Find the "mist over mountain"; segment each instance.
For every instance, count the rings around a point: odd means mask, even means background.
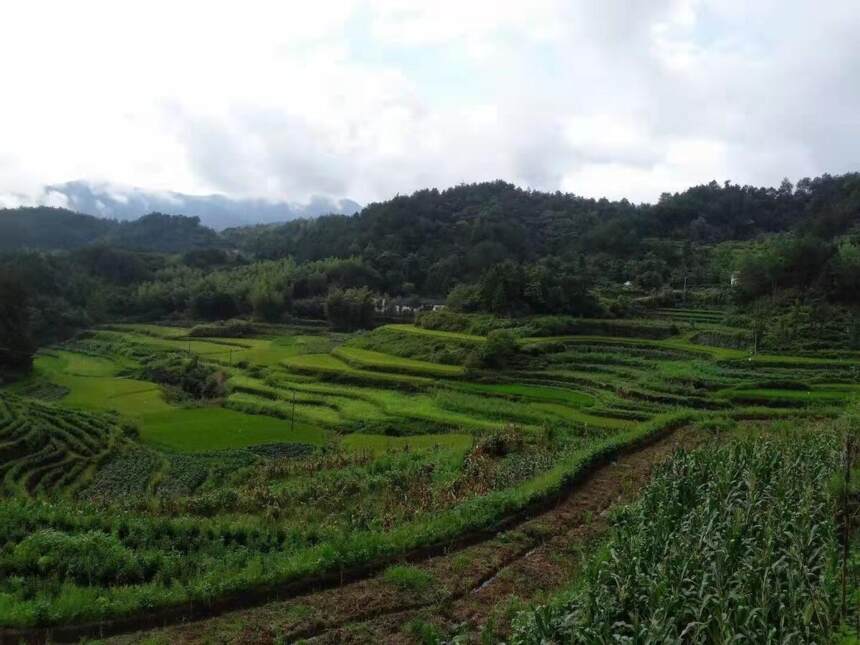
[[[265,223],[285,222],[299,218],[309,218],[332,213],[352,215],[361,209],[361,205],[349,199],[337,199],[321,196],[313,196],[307,203],[277,202],[261,199],[230,198],[222,195],[206,195],[202,196],[171,192],[148,191],[144,189],[83,181],[72,181],[45,187],[45,194],[50,196],[52,205],[61,205],[76,212],[106,218],[121,220],[133,220],[151,212],[199,217],[202,225],[218,230],[233,227]]]

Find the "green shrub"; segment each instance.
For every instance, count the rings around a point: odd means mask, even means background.
[[[469,284],[459,283],[449,293],[446,300],[447,305],[452,311],[464,313],[475,312],[481,308],[481,298],[480,287],[476,284]]]
[[[404,590],[416,592],[425,590],[433,584],[433,578],[431,574],[423,570],[413,566],[403,565],[394,565],[387,568],[383,574],[383,578],[386,582]]]
[[[257,328],[253,323],[239,319],[232,319],[208,324],[202,324],[194,326],[187,334],[192,337],[222,337],[235,338],[252,336],[257,333]]]
[[[439,628],[432,624],[418,618],[415,618],[407,623],[405,629],[407,633],[413,637],[416,642],[422,645],[439,645],[448,641],[444,638],[444,634]]]
[[[5,567],[12,573],[20,575],[30,574],[49,575],[83,584],[123,584],[143,581],[144,577],[143,569],[134,554],[112,535],[94,531],[77,534],[70,534],[52,529],[44,529],[25,537],[14,549]]]
[[[129,439],[136,440],[140,438],[140,432],[138,426],[133,423],[127,422],[121,424],[120,428],[122,432],[123,436]]]
[[[262,283],[257,285],[251,293],[249,297],[250,303],[255,319],[271,322],[275,322],[281,319],[285,312],[289,304],[288,296],[284,291],[280,291],[270,284]]]
[[[325,309],[326,317],[333,329],[340,331],[351,331],[372,328],[374,320],[374,305],[372,292],[366,288],[343,289],[335,288],[330,290],[325,302]]]
[[[502,369],[509,365],[519,352],[518,346],[515,338],[511,332],[504,330],[491,331],[487,337],[487,341],[477,349],[480,366],[487,368],[495,368]]]
[[[172,353],[166,355],[153,357],[146,361],[141,371],[144,379],[178,388],[184,394],[197,399],[212,399],[224,396],[226,389],[225,384],[226,378],[223,372],[207,366],[200,361],[195,354],[190,357],[177,353]]]
[[[463,365],[469,352],[476,344],[464,341],[459,341],[455,338],[446,338],[406,332],[386,326],[375,329],[369,333],[359,335],[349,341],[348,346],[381,352],[405,358],[414,359],[447,365]]]
[[[416,316],[416,325],[426,329],[456,332],[468,332],[471,330],[472,318],[463,314],[445,309],[440,310],[421,312]]]

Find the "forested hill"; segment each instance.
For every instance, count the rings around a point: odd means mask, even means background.
[[[786,180],[778,189],[711,183],[662,197],[653,205],[524,190],[502,181],[457,186],[446,190],[428,189],[367,206],[355,216],[330,215],[284,223],[228,229],[221,234],[201,225],[199,218],[152,213],[136,220],[123,222],[79,214],[65,209],[43,207],[0,210],[0,251],[74,249],[99,243],[134,250],[177,252],[209,247],[234,247],[254,257],[273,259],[291,256],[299,262],[334,257],[362,256],[392,261],[409,257],[426,268],[437,262],[464,264],[458,268],[469,273],[505,259],[528,263],[544,257],[602,253],[618,256],[635,255],[643,240],[657,238],[705,243],[751,239],[761,234],[795,230],[827,238],[844,232],[857,222],[860,211],[860,173],[800,180],[795,187]]]
[[[399,280],[425,292],[445,293],[457,282],[476,279],[485,269],[506,260],[529,264],[549,256],[581,263],[583,256],[599,259],[600,270],[609,270],[612,257],[626,262],[652,253],[663,266],[685,260],[666,256],[668,242],[711,244],[732,240],[749,240],[764,234],[792,231],[825,239],[844,233],[860,220],[860,173],[800,180],[795,187],[785,180],[778,189],[711,183],[671,195],[665,193],[655,205],[635,205],[626,200],[588,199],[569,194],[528,191],[503,182],[463,185],[442,191],[426,190],[369,205],[354,217],[330,216],[279,225],[229,229],[222,234],[230,243],[252,256],[272,259],[290,256],[301,262],[331,257],[362,257],[384,276],[390,274],[386,287]],[[652,270],[644,266],[636,270],[637,275]]]
[[[0,251],[19,251],[29,249],[46,250],[79,248],[92,243],[106,235],[115,222],[58,208],[38,207],[34,208],[0,209]]]
[[[416,254],[424,259],[440,260],[453,256],[468,256],[480,266],[505,258],[527,261],[550,255],[603,252],[622,254],[634,252],[644,238],[662,238],[706,243],[750,239],[760,234],[799,229],[827,237],[846,231],[860,214],[860,173],[800,180],[795,188],[786,180],[778,189],[711,183],[671,195],[665,193],[655,205],[578,197],[574,195],[524,190],[502,181],[464,185],[444,190],[425,190],[368,206],[354,217],[333,216],[291,222],[281,225],[228,229],[223,236],[241,249],[266,258],[293,256],[299,261],[364,254],[367,248],[377,253]]]
[[[770,189],[713,183],[663,197],[653,206],[523,190],[503,182],[463,185],[442,191],[426,190],[370,205],[353,217],[333,215],[283,224],[230,229],[220,234],[201,225],[199,219],[153,213],[130,223],[105,220],[51,207],[0,211],[0,333],[7,347],[23,345],[10,321],[27,321],[28,336],[42,343],[67,336],[92,324],[130,318],[145,320],[172,318],[217,320],[246,315],[277,322],[287,317],[318,318],[338,310],[362,312],[358,325],[367,324],[363,312],[374,297],[445,300],[451,310],[511,316],[549,314],[598,317],[631,315],[637,307],[670,304],[681,286],[694,288],[711,304],[735,303],[743,314],[765,302],[769,311],[807,307],[801,313],[838,319],[825,305],[844,308],[841,320],[860,320],[855,311],[860,305],[860,174],[815,178]],[[841,325],[841,335],[850,332],[860,348],[860,325]]]
[[[0,210],[0,251],[43,250],[71,250],[94,245],[105,245],[132,250],[165,252],[172,253],[201,248],[222,247],[227,245],[214,231],[201,225],[198,217],[186,217],[153,213],[133,221],[121,222],[77,213],[61,208],[37,207]]]

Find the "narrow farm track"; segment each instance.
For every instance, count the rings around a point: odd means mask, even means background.
[[[406,625],[419,620],[448,632],[455,630],[476,634],[490,621],[504,633],[505,619],[495,615],[514,596],[525,601],[562,586],[575,576],[584,551],[608,530],[608,510],[633,499],[650,477],[653,467],[680,446],[695,446],[703,438],[684,428],[597,469],[555,507],[479,543],[414,563],[414,571],[429,584],[416,586],[399,584],[380,574],[331,589],[191,623],[118,637],[109,642],[119,643],[211,643],[252,643],[289,642],[305,639],[317,643],[415,642]]]

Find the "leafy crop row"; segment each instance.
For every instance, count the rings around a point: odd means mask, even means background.
[[[581,588],[568,597],[522,616],[514,641],[518,643],[566,642],[571,643],[726,643],[731,642],[786,643],[818,642],[833,629],[838,614],[838,547],[836,515],[828,481],[840,465],[839,444],[831,433],[792,437],[788,440],[746,441],[677,455],[659,471],[639,501],[617,515],[615,533],[604,556],[589,568]]]

